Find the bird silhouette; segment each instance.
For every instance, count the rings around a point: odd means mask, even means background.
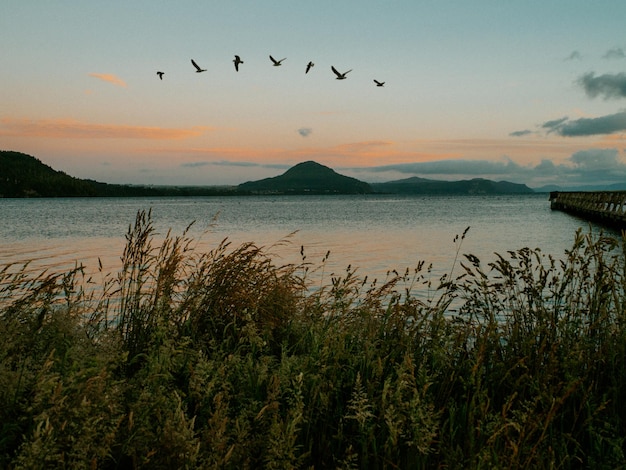
[[[156,73],[159,77],[162,80],[164,73],[165,72],[157,71]]]
[[[376,84],[376,86],[381,87],[383,87],[385,83],[386,82],[381,82],[375,79],[373,80]]]
[[[273,63],[274,66],[280,66],[281,64],[286,58],[279,60],[278,61],[275,59],[270,55],[269,57]]]
[[[196,62],[192,59],[191,58],[191,62],[196,69],[196,73],[204,72],[207,70],[205,69],[200,68]]]
[[[343,80],[347,78],[346,75],[348,73],[353,70],[351,69],[343,73],[338,72],[334,66],[331,66],[332,71],[334,72],[337,77],[335,78],[338,80]]]
[[[306,69],[305,74],[309,72],[310,70],[314,65],[315,64],[311,61],[309,61],[306,67]]]
[[[238,73],[239,68],[239,64],[243,64],[245,62],[243,61],[242,61],[238,55],[235,55],[235,59],[233,60],[235,67],[235,68]]]

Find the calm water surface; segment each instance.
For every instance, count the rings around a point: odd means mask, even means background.
[[[501,253],[525,247],[536,248],[558,257],[571,247],[576,229],[582,226],[586,232],[589,226],[587,222],[563,213],[550,210],[547,194],[506,196],[285,196],[267,197],[24,199],[0,199],[0,264],[15,263],[32,260],[33,269],[64,270],[80,263],[95,271],[99,257],[108,273],[119,269],[126,234],[138,211],[151,209],[155,226],[161,238],[170,228],[173,235],[180,235],[189,224],[195,221],[190,233],[198,242],[198,249],[209,250],[226,237],[236,244],[249,241],[268,247],[288,236],[290,243],[272,248],[277,263],[298,262],[302,245],[309,261],[318,266],[327,251],[331,253],[325,269],[328,273],[344,271],[348,264],[358,268],[358,273],[381,278],[390,269],[414,268],[420,260],[433,264],[435,275],[450,271],[457,249],[454,237],[470,227],[460,252],[475,254],[485,263],[495,259],[494,252]]]

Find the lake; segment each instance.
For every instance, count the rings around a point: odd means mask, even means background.
[[[484,264],[495,259],[494,252],[501,254],[524,247],[541,248],[544,253],[559,256],[572,246],[575,232],[581,226],[587,232],[589,224],[583,220],[551,209],[547,194],[476,196],[404,196],[390,195],[137,198],[0,199],[0,264],[31,262],[31,269],[66,270],[81,262],[89,271],[96,271],[100,259],[106,272],[119,270],[126,234],[138,211],[151,209],[153,220],[160,238],[170,229],[173,235],[180,235],[189,224],[195,221],[190,231],[200,250],[209,250],[226,237],[236,244],[248,241],[269,247],[288,236],[290,243],[270,248],[277,264],[299,262],[302,246],[309,262],[319,266],[327,251],[331,251],[324,269],[327,274],[344,272],[347,266],[357,267],[360,275],[381,278],[391,269],[414,268],[420,260],[433,264],[433,272],[436,277],[451,270],[457,250],[454,238],[470,226],[460,251],[478,256]],[[599,232],[600,228],[594,225],[591,230]]]

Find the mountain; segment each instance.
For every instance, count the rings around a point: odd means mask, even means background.
[[[108,184],[86,179],[79,179],[53,169],[36,158],[19,152],[9,151],[0,151],[0,197],[137,197],[238,195],[255,194],[365,194],[374,192],[392,194],[453,194],[460,195],[530,193],[535,191],[522,184],[516,184],[504,181],[496,182],[484,179],[476,179],[461,181],[439,181],[416,177],[384,183],[369,184],[353,178],[338,174],[330,168],[312,161],[303,162],[294,166],[281,175],[256,181],[247,182],[235,187],[136,186]]]
[[[500,194],[509,194],[532,193],[535,192],[526,185],[502,181],[497,182],[481,178],[477,178],[469,180],[453,181],[449,181],[433,180],[415,177],[388,182],[384,183],[371,183],[372,188],[375,192],[401,194],[444,194],[467,195]]]
[[[363,194],[372,192],[370,185],[357,179],[338,174],[330,168],[312,161],[307,161],[294,166],[281,175],[256,181],[246,182],[238,186],[238,191],[256,194]]]
[[[94,196],[97,192],[91,182],[72,177],[62,172],[53,169],[34,157],[19,152],[9,151],[0,151],[0,197],[49,197]]]
[[[212,187],[182,187],[170,186],[160,187],[108,184],[86,179],[79,179],[53,169],[36,158],[23,153],[11,151],[0,151],[0,198],[41,197],[148,197],[175,196],[204,196],[233,194],[235,190],[231,187],[216,188]]]

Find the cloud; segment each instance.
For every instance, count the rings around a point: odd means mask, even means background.
[[[626,58],[626,54],[622,48],[615,47],[607,51],[603,57],[603,58],[608,59],[622,59]]]
[[[374,172],[384,172],[393,171],[405,174],[436,175],[464,175],[468,176],[487,175],[498,175],[509,174],[513,171],[517,171],[522,167],[508,159],[504,161],[474,160],[455,160],[445,160],[396,164],[374,167],[369,169]]]
[[[595,118],[582,118],[575,120],[571,120],[564,118],[552,121],[548,121],[540,127],[548,129],[548,133],[554,132],[559,135],[568,137],[597,135],[610,134],[618,132],[626,131],[626,111],[622,111],[614,114]]]
[[[541,126],[542,128],[551,130],[559,128],[559,127],[569,119],[568,117],[564,117],[559,119],[547,121],[543,124]]]
[[[302,137],[306,137],[308,136],[312,133],[312,129],[310,128],[301,128],[297,131]]]
[[[510,133],[509,136],[516,137],[518,137],[528,135],[532,133],[532,131],[528,130],[523,130],[519,131],[515,131]]]
[[[582,55],[579,51],[575,50],[570,55],[565,58],[565,60],[580,60],[582,59]]]
[[[522,165],[506,158],[499,161],[483,160],[465,160],[457,159],[388,165],[358,169],[358,173],[372,175],[371,179],[363,176],[364,180],[375,179],[381,181],[406,178],[416,176],[449,181],[481,177],[494,180],[504,180],[526,184],[532,187],[554,184],[571,187],[594,184],[612,184],[626,181],[626,164],[621,160],[618,149],[605,148],[607,149],[589,149],[575,152],[561,163],[556,163],[550,159],[543,159],[537,164]]]
[[[31,138],[96,139],[135,139],[158,140],[171,140],[184,139],[201,135],[212,128],[199,126],[186,129],[136,126],[97,124],[87,123],[69,119],[34,120],[5,118],[0,120],[0,136],[7,136]]]
[[[581,86],[582,86],[588,96],[592,98],[602,95],[605,99],[618,98],[622,98],[626,97],[626,73],[610,74],[601,75],[596,77],[592,71],[580,77],[576,82]]]
[[[599,182],[607,184],[616,183],[623,183],[626,179],[626,165],[619,158],[619,153],[617,149],[589,149],[574,153],[567,161],[571,164],[564,172],[568,181],[584,184],[594,184]]]
[[[362,149],[380,147],[385,147],[393,145],[393,142],[388,141],[376,140],[372,140],[370,141],[365,141],[357,142],[346,144],[339,146],[343,148],[358,149]]]
[[[540,163],[535,166],[534,170],[545,176],[546,175],[553,175],[557,173],[557,167],[551,160],[547,159],[542,159]]]
[[[223,161],[210,162],[214,165],[223,166],[246,167],[252,167],[272,169],[277,169],[284,170],[288,169],[293,165],[285,164],[262,164],[253,162],[237,161],[231,161],[221,160]]]
[[[339,155],[351,155],[356,154],[366,156],[374,153],[379,154],[383,148],[388,150],[392,150],[393,142],[373,140],[371,141],[363,141],[337,145],[330,149],[329,152]]]
[[[206,166],[211,164],[211,162],[201,161],[199,162],[189,162],[181,164],[180,166],[184,168],[197,168]]]
[[[241,161],[234,161],[220,160],[222,161],[217,161],[211,162],[212,165],[221,166],[247,167],[258,167],[262,166],[261,164],[253,162]]]
[[[315,160],[346,175],[370,182],[391,181],[416,176],[430,179],[451,181],[484,178],[496,181],[504,180],[527,185],[534,188],[549,185],[572,188],[586,185],[622,183],[626,180],[625,140],[616,135],[610,138],[600,139],[604,148],[596,147],[600,142],[595,142],[586,150],[581,150],[580,143],[571,139],[522,138],[518,139],[504,138],[495,142],[478,140],[474,149],[472,140],[460,141],[414,141],[409,144],[420,146],[420,152],[403,150],[402,144],[368,141],[308,150],[308,154],[283,149],[247,148],[175,148],[155,143],[153,152],[146,156],[146,162],[167,162],[167,170],[160,170],[165,178],[177,177],[186,184],[238,184],[245,181],[277,176],[301,161]],[[465,149],[455,154],[437,152],[439,148],[448,149],[450,145]],[[377,149],[384,153],[385,157],[362,158],[366,154]],[[501,156],[504,148],[514,153]],[[495,161],[491,156],[499,153],[500,157]],[[162,157],[159,152],[167,154]]]
[[[90,76],[117,86],[123,87],[127,87],[127,85],[123,80],[116,76],[112,74],[91,73],[87,74]]]
[[[253,168],[258,168],[277,169],[284,170],[288,169],[293,165],[283,164],[262,164],[253,162],[243,161],[235,161],[221,160],[219,161],[203,161],[182,163],[180,166],[186,168],[196,168],[211,165],[226,167]]]
[[[624,165],[619,162],[617,149],[590,149],[574,153],[568,160],[570,161],[580,168],[586,170],[611,170],[624,168]]]

